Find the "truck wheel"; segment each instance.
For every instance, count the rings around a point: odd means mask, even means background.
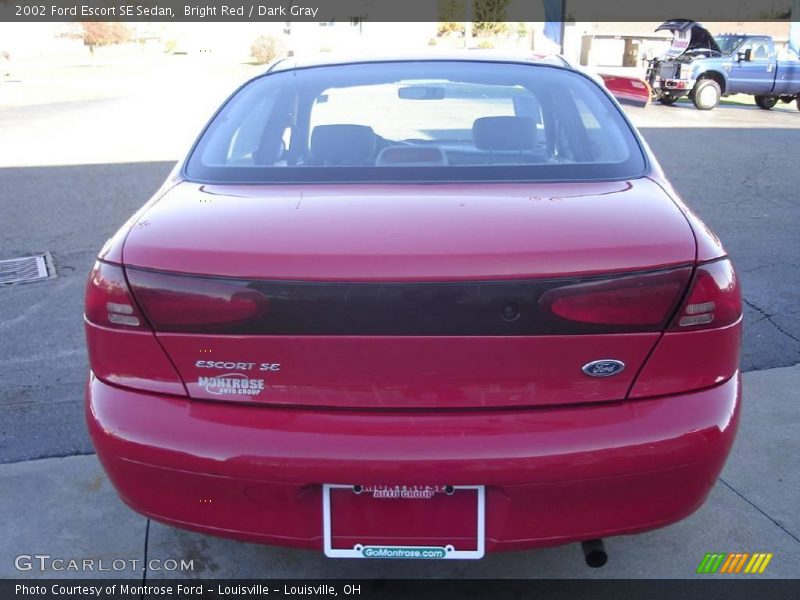
[[[678,96],[674,96],[667,94],[663,94],[658,100],[661,104],[666,105],[668,106],[673,104],[678,100]]]
[[[759,95],[755,97],[755,101],[758,106],[763,109],[768,110],[773,108],[777,103],[779,99],[777,96],[765,96]]]
[[[800,94],[796,99],[796,104],[799,111],[800,109]]]
[[[719,103],[721,96],[721,90],[719,85],[714,79],[701,79],[694,87],[692,96],[692,100],[696,108],[700,110],[710,110],[716,107]]]

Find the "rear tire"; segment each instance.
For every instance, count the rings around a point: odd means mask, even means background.
[[[711,110],[718,105],[721,97],[721,89],[718,83],[712,79],[701,79],[695,86],[691,97],[695,107],[700,110]]]
[[[761,108],[765,110],[771,110],[777,103],[780,97],[774,96],[768,96],[756,95],[755,98],[755,103]]]

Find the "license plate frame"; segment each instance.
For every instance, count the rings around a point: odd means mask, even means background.
[[[402,559],[415,558],[429,560],[471,560],[483,558],[485,551],[485,485],[475,485],[452,486],[454,490],[475,490],[477,497],[476,534],[476,546],[474,550],[457,550],[450,544],[443,546],[401,546],[383,545],[377,546],[356,544],[353,548],[333,548],[331,505],[331,491],[337,489],[354,489],[355,485],[333,484],[323,484],[322,488],[323,532],[323,547],[325,556],[331,558],[376,558],[380,559],[393,558]]]

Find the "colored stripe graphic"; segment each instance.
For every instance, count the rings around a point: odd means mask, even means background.
[[[730,553],[720,572],[723,573],[738,573],[742,568],[746,560],[750,555],[746,553]]]
[[[699,566],[698,565],[697,573],[716,573],[722,564],[723,560],[727,557],[727,554],[717,553],[707,553]]]
[[[765,558],[760,568],[759,573],[763,573],[773,556],[773,554],[772,553],[768,553]]]
[[[720,570],[721,573],[726,573],[731,572],[730,570],[735,564],[739,557],[739,555],[734,553],[729,553],[727,558],[724,562],[722,567]]]
[[[736,574],[740,573],[751,574],[763,574],[773,557],[773,553],[707,553],[698,566],[696,572],[699,574],[712,574],[716,573],[725,574]]]
[[[707,565],[712,555],[708,553],[706,553],[703,559],[699,565],[698,566],[696,572],[699,573],[705,573]]]
[[[773,553],[755,553],[745,569],[745,573],[762,574],[773,557]]]
[[[735,573],[739,573],[742,569],[749,555],[750,554],[746,553],[742,555],[741,560],[739,560],[735,570]]]

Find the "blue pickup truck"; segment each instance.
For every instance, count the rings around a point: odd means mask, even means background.
[[[710,110],[717,106],[722,97],[733,94],[752,94],[758,107],[771,110],[780,100],[787,103],[795,101],[800,110],[800,56],[788,48],[778,51],[771,37],[763,35],[729,34],[713,36],[698,23],[687,20],[674,20],[663,23],[655,31],[670,30],[674,36],[672,44],[666,54],[650,61],[646,78],[652,89],[654,98],[663,104],[671,104],[686,94],[699,110]]]

